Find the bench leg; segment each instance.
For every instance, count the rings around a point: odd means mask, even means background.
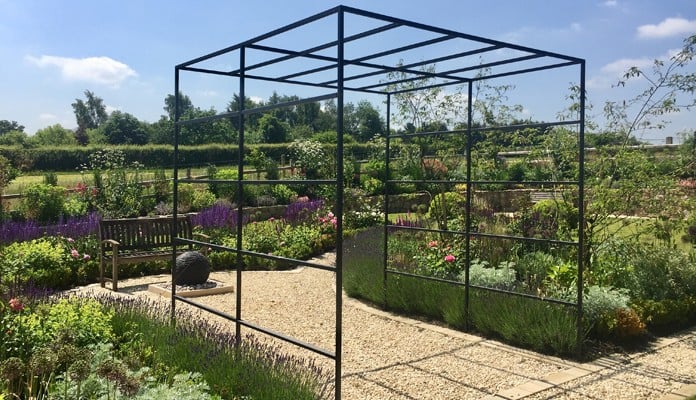
[[[115,257],[112,262],[112,288],[114,292],[118,292],[118,285],[117,287],[118,281],[118,265]]]
[[[102,257],[100,257],[100,284],[103,289],[105,286],[105,282],[104,273],[105,265],[104,258]]]

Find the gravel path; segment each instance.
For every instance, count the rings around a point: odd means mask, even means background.
[[[684,399],[684,395],[696,395],[696,328],[657,341],[649,351],[627,355],[613,355],[587,363],[579,363],[515,348],[502,343],[374,309],[344,295],[343,334],[342,399],[382,399],[657,399],[661,400]],[[248,271],[243,273],[242,294],[242,317],[249,321],[293,337],[330,351],[334,351],[335,304],[334,273],[308,268],[289,271]],[[167,281],[167,275],[120,281],[119,286],[124,295],[139,295],[168,300],[160,295],[148,292],[148,284]],[[234,315],[236,294],[230,293],[195,298],[195,300]],[[279,341],[284,351],[307,358],[314,358],[332,374],[334,361]],[[236,272],[213,272],[210,278],[232,284],[236,282]],[[318,259],[329,264],[333,262],[332,254],[328,254]],[[97,285],[90,285],[89,290],[106,291]],[[252,333],[250,329],[243,329],[243,334]]]

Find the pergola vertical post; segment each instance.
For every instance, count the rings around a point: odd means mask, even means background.
[[[236,219],[236,247],[237,251],[236,256],[236,262],[237,266],[236,271],[236,288],[235,333],[236,346],[241,343],[241,326],[240,322],[242,318],[241,312],[242,296],[242,272],[243,258],[241,253],[243,234],[243,185],[242,181],[243,177],[244,147],[245,137],[244,122],[245,76],[245,53],[246,47],[241,47],[240,52],[239,99],[239,113],[238,120],[239,128],[238,139],[237,174],[237,193],[238,199]]]
[[[343,158],[344,148],[344,37],[344,23],[345,17],[343,9],[339,7],[337,15],[337,77],[338,81],[337,90],[337,145],[336,200],[337,235],[336,246],[336,311],[335,344],[335,399],[339,400],[341,396],[342,354],[342,315],[343,237],[344,191],[344,162]]]
[[[578,252],[577,301],[577,351],[578,355],[582,355],[583,349],[583,345],[582,341],[583,337],[583,283],[585,252],[585,220],[584,187],[584,149],[585,145],[584,140],[585,114],[585,61],[580,62],[580,82],[579,86],[580,94],[579,126],[578,149],[578,245]]]

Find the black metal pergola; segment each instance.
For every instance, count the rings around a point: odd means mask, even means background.
[[[212,182],[237,186],[237,193],[242,193],[244,186],[296,183],[306,185],[330,185],[335,188],[337,226],[335,267],[300,260],[296,260],[244,250],[242,243],[242,223],[237,224],[236,246],[228,247],[178,238],[176,244],[205,244],[214,249],[236,253],[237,265],[242,265],[242,256],[253,256],[336,272],[336,316],[334,349],[324,349],[249,322],[242,314],[243,268],[236,268],[236,313],[231,315],[178,295],[172,287],[172,317],[178,300],[235,322],[238,343],[242,326],[285,341],[335,360],[335,398],[340,399],[341,392],[342,319],[344,188],[344,106],[346,93],[384,96],[386,105],[387,133],[392,131],[391,112],[393,97],[410,91],[457,86],[466,88],[465,103],[460,106],[467,116],[464,128],[443,132],[422,132],[417,135],[463,135],[466,139],[466,179],[447,183],[466,183],[466,229],[458,233],[465,235],[467,261],[465,286],[469,288],[470,237],[493,237],[497,235],[476,232],[471,225],[472,186],[491,182],[473,180],[471,168],[471,136],[485,128],[472,124],[473,86],[481,81],[576,67],[580,101],[577,119],[522,125],[495,127],[498,131],[567,126],[578,130],[579,179],[550,182],[527,182],[531,184],[573,185],[578,188],[579,232],[584,224],[583,175],[585,66],[583,59],[476,36],[344,6],[338,6],[267,33],[180,64],[175,67],[175,88],[176,104],[174,150],[174,214],[177,209],[177,184],[185,182]],[[335,99],[337,107],[336,179],[291,181],[283,180],[242,180],[245,151],[244,121],[249,115],[267,112],[273,109],[323,101]],[[238,159],[238,180],[217,180],[178,179],[180,128],[218,119],[238,119]],[[234,80],[239,98],[239,110],[201,118],[182,120],[180,113],[180,82],[184,73]],[[297,88],[307,95],[299,100],[245,110],[243,99],[248,97],[248,85],[263,81]],[[583,235],[579,233],[577,242],[562,243],[578,247],[577,301],[569,304],[577,308],[578,339],[582,335]],[[386,257],[389,202],[385,188],[384,253]],[[390,140],[406,136],[402,134],[387,134],[385,163],[389,171]],[[417,85],[408,89],[408,83],[428,79],[428,86]],[[240,200],[237,214],[242,216],[243,208]],[[532,240],[528,238],[501,237],[505,239]],[[385,276],[398,271],[387,271],[385,259]],[[489,74],[479,74],[485,68]]]

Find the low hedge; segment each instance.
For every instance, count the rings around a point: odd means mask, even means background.
[[[10,160],[14,166],[25,171],[37,170],[42,171],[65,171],[76,170],[88,162],[89,155],[99,150],[103,150],[105,146],[68,146],[25,148],[13,146],[0,146],[0,154]],[[189,166],[203,166],[209,164],[235,164],[238,158],[238,144],[207,144],[195,146],[179,146],[179,165],[184,167]],[[151,144],[146,146],[128,145],[121,145],[108,147],[124,152],[127,162],[139,162],[147,168],[171,168],[174,162],[173,145],[155,145]],[[258,148],[267,156],[278,162],[284,155],[289,162],[289,142],[279,144],[267,144],[249,145],[245,147],[246,152],[250,152],[253,148]],[[366,154],[369,148],[368,144],[358,143],[346,144],[344,150],[346,154]],[[336,144],[323,144],[329,153],[335,153]]]

